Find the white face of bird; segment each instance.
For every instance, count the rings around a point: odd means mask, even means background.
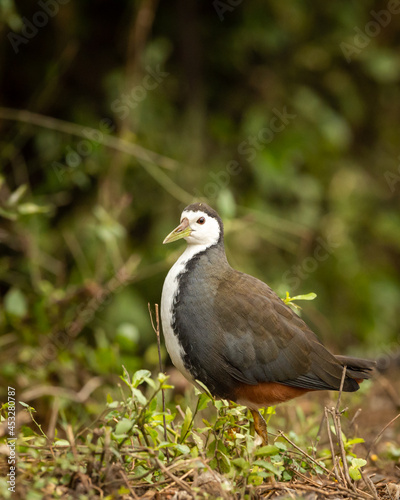
[[[183,211],[181,217],[181,224],[176,228],[165,238],[163,243],[169,243],[184,238],[189,245],[200,245],[204,248],[207,248],[215,244],[219,241],[221,230],[219,223],[217,219],[200,210],[196,211]]]

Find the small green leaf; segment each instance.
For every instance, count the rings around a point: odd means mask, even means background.
[[[65,447],[70,446],[70,442],[64,439],[59,439],[54,442],[54,446]]]
[[[248,461],[241,457],[231,460],[231,462],[232,464],[238,468],[242,470],[246,470],[250,468],[250,465]]]
[[[352,467],[353,467],[359,468],[364,466],[368,463],[367,462],[365,459],[359,458],[353,458],[352,461]]]
[[[133,477],[138,476],[140,476],[148,472],[148,469],[143,467],[142,465],[136,465],[134,469]]]
[[[196,384],[198,384],[210,398],[210,399],[214,399],[213,398],[209,390],[205,384],[204,384],[200,381],[196,379]]]
[[[361,478],[362,477],[359,469],[357,468],[350,467],[349,470],[349,474],[351,478],[355,481],[359,481]]]
[[[189,428],[192,422],[193,415],[191,410],[189,406],[188,406],[186,410],[185,417],[182,425],[181,432],[181,438],[183,441],[186,437],[189,430]]]
[[[279,449],[277,446],[273,445],[267,445],[260,448],[255,452],[255,456],[270,456],[275,455],[279,453]]]
[[[218,443],[218,456],[220,460],[220,465],[219,463],[222,472],[227,473],[230,471],[231,466],[231,462],[227,454],[227,451],[224,445],[221,444],[223,446],[220,447],[220,443]],[[222,447],[224,451],[221,450]]]
[[[290,481],[292,479],[292,475],[287,471],[286,470],[284,471],[283,472],[281,480],[284,481]]]
[[[184,455],[189,454],[190,454],[190,449],[187,445],[181,444],[176,444],[175,447],[180,453]]]
[[[155,443],[158,439],[158,433],[156,429],[154,429],[147,424],[146,425],[145,423],[144,428],[146,432],[153,440]]]
[[[31,406],[21,401],[19,401],[19,404],[25,408],[30,414],[34,412],[36,412],[35,408],[34,408]]]
[[[249,484],[251,484],[255,486],[259,486],[263,483],[264,479],[262,475],[253,473],[249,475],[248,480]]]
[[[156,410],[157,406],[157,400],[154,398],[153,398],[150,403],[149,408],[150,413],[152,413]]]
[[[317,294],[312,292],[307,294],[298,295],[294,297],[290,298],[290,301],[301,300],[308,300],[306,301],[314,300],[317,296]]]
[[[132,394],[133,398],[137,400],[140,404],[145,405],[146,405],[147,401],[146,397],[143,394],[139,389],[133,388],[132,389]]]
[[[270,462],[265,460],[257,460],[253,462],[253,466],[256,465],[259,467],[260,467],[274,473],[278,473],[278,469]]]
[[[361,459],[354,457],[351,462],[352,464],[350,468],[349,469],[349,473],[351,478],[356,481],[360,480],[362,476],[360,470],[360,468],[366,465],[367,461],[363,459]]]
[[[115,428],[114,433],[117,435],[126,434],[131,430],[133,426],[133,422],[131,420],[124,418],[118,422]]]
[[[360,443],[364,443],[366,441],[362,438],[353,438],[355,439],[351,439],[347,441],[346,445],[352,445]]]
[[[109,404],[107,401],[107,407],[113,409],[111,408],[116,408],[121,404],[117,401],[111,401]]]
[[[144,382],[145,382],[151,386],[151,387],[155,388],[155,384],[151,377],[151,372],[148,370],[143,370],[139,370],[138,371],[134,373],[132,381],[132,386],[136,388],[137,387]]]
[[[211,399],[208,394],[204,393],[201,393],[199,397],[198,404],[198,411],[200,411],[206,408],[211,400]]]
[[[195,432],[192,435],[192,437],[199,451],[203,451],[204,447],[204,443],[202,438]]]

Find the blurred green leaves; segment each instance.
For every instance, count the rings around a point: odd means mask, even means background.
[[[15,192],[8,193],[8,199],[5,199],[0,205],[0,217],[3,217],[12,221],[17,221],[20,217],[25,215],[46,214],[50,213],[53,207],[50,205],[42,205],[32,202],[24,202],[22,201],[28,190],[28,186],[24,183],[13,191]],[[3,188],[6,192],[7,188],[6,179],[0,173],[0,190]]]
[[[22,291],[16,288],[11,288],[7,293],[4,298],[4,309],[7,314],[14,316],[18,318],[22,318],[26,315],[28,310],[27,303],[26,299]]]

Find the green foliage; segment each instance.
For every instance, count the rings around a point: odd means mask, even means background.
[[[285,304],[289,304],[290,305],[296,309],[301,309],[301,307],[294,303],[294,301],[299,300],[304,300],[309,301],[314,300],[317,296],[316,294],[312,292],[307,294],[298,295],[294,297],[290,297],[289,293],[287,290],[286,295],[286,296],[283,300]]]
[[[222,400],[215,400],[206,394],[197,392],[197,406],[194,414],[188,405],[185,412],[160,411],[161,392],[168,394],[173,388],[169,385],[167,376],[160,374],[155,380],[147,370],[138,370],[131,376],[124,368],[120,397],[114,400],[109,394],[102,416],[83,429],[65,420],[58,427],[54,438],[50,439],[35,418],[35,408],[20,401],[20,411],[28,412],[34,425],[33,429],[23,426],[18,437],[18,474],[20,490],[40,493],[50,487],[54,498],[60,498],[74,491],[79,476],[83,482],[85,494],[93,498],[127,486],[161,491],[171,479],[171,472],[193,489],[193,470],[198,474],[212,473],[217,478],[225,477],[220,486],[233,493],[250,494],[271,477],[284,482],[292,480],[299,474],[323,477],[330,459],[325,449],[313,450],[314,460],[299,448],[307,445],[308,438],[292,431],[290,440],[282,433],[275,436],[272,443],[266,446],[258,446],[246,416],[247,408]],[[361,478],[360,469],[368,462],[355,456],[352,450],[363,439],[347,439],[343,436],[347,452],[351,459],[349,471],[351,478],[357,481]],[[7,420],[7,404],[1,408],[1,421]],[[0,481],[0,491],[8,499],[4,483]]]
[[[351,462],[351,467],[349,468],[349,472],[350,476],[353,480],[358,481],[362,478],[361,474],[360,469],[367,464],[367,460],[357,458],[353,458]]]

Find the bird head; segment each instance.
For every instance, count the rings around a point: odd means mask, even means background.
[[[216,211],[204,203],[195,203],[186,207],[181,214],[180,224],[170,233],[166,237],[163,242],[164,244],[173,242],[181,239],[185,239],[189,245],[200,245],[207,248],[218,243],[223,238],[223,226],[221,218]]]

